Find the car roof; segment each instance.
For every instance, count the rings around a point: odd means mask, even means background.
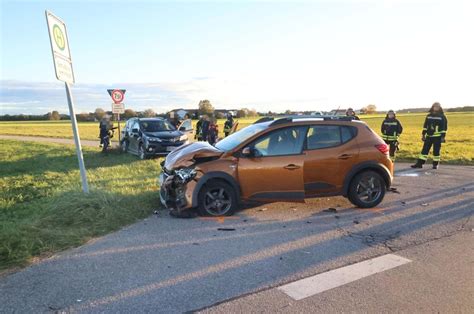
[[[258,120],[253,124],[261,124],[266,126],[271,127],[282,125],[288,126],[294,124],[308,124],[313,122],[317,122],[323,124],[333,124],[335,121],[339,124],[365,124],[363,121],[357,120],[352,117],[342,116],[287,116],[275,119],[271,117],[265,117]]]

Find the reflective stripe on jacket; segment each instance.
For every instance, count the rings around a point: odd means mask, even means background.
[[[446,116],[442,113],[431,113],[426,116],[426,117],[423,128],[422,134],[427,136],[430,137],[439,137],[443,136],[444,137],[447,131],[447,121]]]
[[[382,135],[382,139],[386,140],[387,141],[397,141],[400,135],[403,131],[403,128],[401,124],[398,120],[394,118],[392,119],[386,118],[383,122],[381,128]]]

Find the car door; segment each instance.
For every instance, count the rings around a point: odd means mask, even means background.
[[[251,149],[255,151],[255,155],[248,157],[240,157],[238,161],[237,173],[242,195],[246,199],[264,201],[304,201],[304,185],[303,176],[304,156],[302,152],[307,129],[307,126],[294,126],[279,129],[266,133],[248,145]]]
[[[304,188],[306,197],[339,194],[343,186],[346,175],[357,161],[359,153],[359,148],[356,140],[357,128],[352,126],[319,124],[310,126],[307,133],[307,137],[305,147],[306,158],[304,164]]]
[[[134,132],[134,130],[139,130],[140,126],[139,127],[139,122],[138,120],[134,120],[131,124],[129,131],[129,146],[130,150],[134,152],[138,152],[138,140],[139,136],[138,132]]]
[[[188,137],[189,139],[193,138],[193,131],[192,120],[190,119],[186,119],[179,124],[178,129],[180,131],[184,134],[188,135]]]

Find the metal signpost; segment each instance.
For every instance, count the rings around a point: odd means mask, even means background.
[[[48,29],[53,57],[55,72],[57,79],[65,83],[66,92],[71,120],[77,154],[82,182],[82,186],[83,192],[88,193],[89,189],[87,179],[79,134],[77,124],[72,95],[69,85],[75,82],[70,51],[65,23],[49,11],[45,11]]]
[[[124,95],[126,91],[125,89],[107,89],[108,92],[114,102],[113,104],[112,102],[112,112],[113,114],[117,114],[119,143],[120,143],[120,138],[121,134],[120,129],[120,114],[123,114],[125,110],[124,105],[122,102],[124,98]]]

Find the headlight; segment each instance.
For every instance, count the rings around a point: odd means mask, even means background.
[[[188,136],[187,135],[183,135],[179,137],[179,141],[184,141],[188,140]]]
[[[161,139],[152,137],[151,137],[147,139],[151,142],[161,142]]]
[[[176,176],[183,184],[193,180],[197,173],[195,169],[189,168],[183,168],[175,171],[175,174]]]

